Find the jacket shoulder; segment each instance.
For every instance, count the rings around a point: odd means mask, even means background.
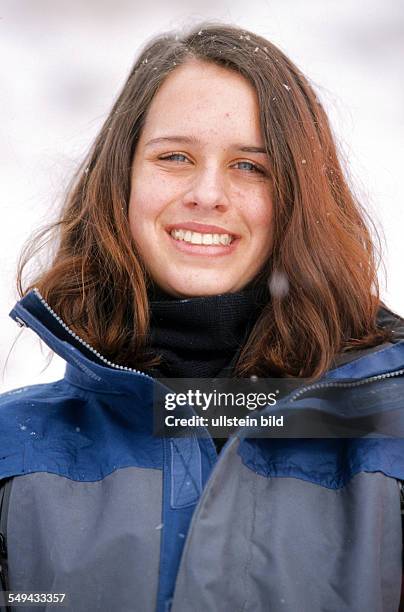
[[[121,397],[107,397],[76,387],[64,379],[51,383],[31,386],[13,390],[0,395],[0,479],[35,472],[48,472],[74,480],[97,481],[121,467],[136,467],[161,469],[163,458],[163,446],[160,440],[152,436],[152,429],[144,423],[144,410],[136,410],[137,403],[131,396],[124,402]]]
[[[86,400],[82,398],[75,397],[74,390],[63,379],[59,381],[17,388],[0,395],[0,478],[22,474],[29,470],[30,458],[35,449],[39,450],[48,437],[54,438],[66,425],[69,421],[69,411],[75,402],[79,402],[78,411]]]
[[[37,428],[43,429],[48,422],[48,430],[51,423],[57,420],[62,423],[69,419],[68,414],[75,404],[78,408],[88,401],[85,397],[76,393],[76,389],[63,379],[53,382],[22,387],[11,390],[0,395],[0,449],[11,439],[18,441],[18,431],[25,434],[27,429],[36,424]]]
[[[61,379],[53,382],[26,386],[13,389],[0,394],[0,420],[5,412],[14,411],[18,412],[28,405],[34,406],[33,402],[40,402],[44,405],[51,405],[58,401],[58,399],[69,395],[74,396],[73,390],[65,380]]]

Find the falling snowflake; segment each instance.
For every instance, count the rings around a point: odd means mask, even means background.
[[[271,295],[275,297],[282,298],[288,293],[289,289],[289,283],[285,273],[274,271],[269,282],[269,288]]]

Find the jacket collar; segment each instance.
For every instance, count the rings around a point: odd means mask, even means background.
[[[17,302],[9,314],[18,325],[28,327],[34,331],[50,348],[67,362],[65,379],[72,384],[94,391],[117,394],[126,393],[142,396],[146,390],[150,392],[152,385],[157,383],[156,379],[140,371],[112,363],[76,335],[52,309],[42,297],[37,290],[33,289]],[[404,367],[404,321],[383,306],[378,313],[379,324],[393,327],[393,341],[370,349],[351,351],[337,357],[334,367],[324,376],[325,380],[332,379],[363,378],[396,371]]]
[[[67,362],[65,374],[65,379],[75,385],[91,391],[96,391],[105,393],[138,395],[144,398],[144,391],[150,391],[155,380],[146,374],[134,369],[114,364],[100,354],[82,339],[78,337],[50,307],[37,290],[33,289],[15,304],[9,315],[19,326],[31,328],[47,345],[51,349]]]

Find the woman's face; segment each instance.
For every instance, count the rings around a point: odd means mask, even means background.
[[[169,294],[182,297],[203,296],[239,291],[255,277],[270,254],[272,237],[272,209],[269,159],[265,152],[259,122],[259,111],[255,90],[241,75],[216,65],[193,60],[180,67],[170,74],[152,100],[136,150],[133,163],[129,213],[130,228],[140,254],[153,280]]]

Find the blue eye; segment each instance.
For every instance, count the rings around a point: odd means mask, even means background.
[[[162,160],[177,161],[186,161],[187,159],[185,155],[178,153],[174,153],[169,155],[160,157],[158,158]],[[178,159],[178,158],[182,158],[183,159]]]
[[[264,171],[253,163],[245,161],[240,161],[235,165],[244,166],[239,169],[243,170],[247,170],[249,172],[264,174]]]
[[[251,174],[255,173],[263,175],[267,173],[261,168],[252,162],[244,161],[240,161],[235,164],[235,166],[239,166],[241,170]],[[168,155],[160,156],[159,159],[163,161],[169,161],[182,163],[183,162],[188,162],[189,160],[184,154],[178,153],[172,153]]]

